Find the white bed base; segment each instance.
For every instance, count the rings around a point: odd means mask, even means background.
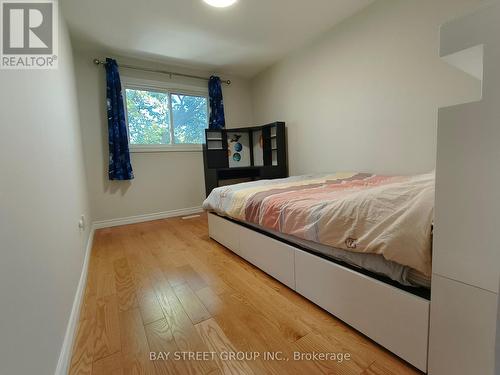
[[[430,301],[400,289],[309,253],[209,212],[208,216],[209,236],[259,268],[364,334],[422,371],[426,372],[427,366],[429,315]]]

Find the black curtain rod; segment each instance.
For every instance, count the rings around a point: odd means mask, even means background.
[[[142,67],[124,64],[119,64],[119,67],[130,69],[139,70],[149,72],[164,74],[171,76],[177,76],[195,79],[199,79],[207,81],[210,79],[205,77],[200,76],[174,72],[157,69],[146,68]],[[97,58],[93,60],[94,64],[99,65],[106,65],[106,61],[102,61]],[[230,85],[232,81],[228,80],[222,80],[221,78],[221,82],[226,83],[224,84]]]

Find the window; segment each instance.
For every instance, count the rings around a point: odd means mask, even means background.
[[[180,90],[171,90],[164,88],[154,88],[125,84],[125,99],[128,131],[131,150],[139,150],[143,151],[152,150],[156,151],[167,150],[202,150],[198,145],[204,143],[204,131],[208,126],[208,102],[206,94]]]

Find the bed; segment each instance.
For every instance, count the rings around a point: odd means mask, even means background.
[[[434,173],[411,176],[384,176],[365,173],[340,172],[329,174],[299,176],[274,180],[263,180],[215,188],[204,202],[203,208],[209,212],[209,226],[210,236],[247,260],[397,354],[425,372],[427,361],[427,341],[431,263],[432,227],[434,207]]]

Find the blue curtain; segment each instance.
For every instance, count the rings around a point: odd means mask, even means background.
[[[109,154],[109,167],[108,172],[109,180],[130,180],[134,178],[133,172],[130,160],[129,147],[121,85],[117,62],[107,57],[106,62],[107,98],[108,132]]]
[[[225,120],[223,100],[221,84],[220,78],[216,76],[210,76],[208,87],[209,89],[210,117],[209,122],[209,129],[221,129],[225,127]]]

